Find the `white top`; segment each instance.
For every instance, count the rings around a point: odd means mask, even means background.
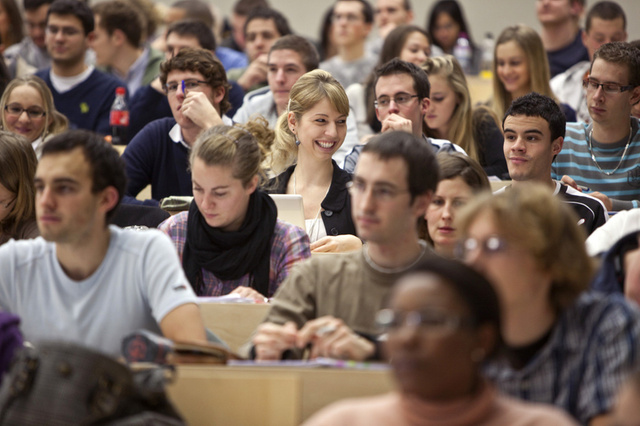
[[[57,76],[53,71],[53,69],[50,70],[50,78],[52,85],[58,93],[63,93],[68,91],[72,89],[76,86],[85,81],[91,74],[94,70],[94,66],[88,66],[86,70],[79,74],[74,76],[68,77]]]
[[[121,352],[121,342],[124,336],[138,329],[146,329],[160,334],[159,322],[172,310],[186,303],[196,303],[196,297],[183,271],[173,244],[168,237],[158,230],[134,231],[110,226],[111,237],[107,253],[102,263],[90,277],[79,282],[69,278],[57,260],[55,243],[47,242],[41,237],[31,240],[11,241],[0,247],[0,309],[16,314],[21,317],[21,330],[26,340],[33,342],[44,340],[60,340],[79,343],[117,357]]]

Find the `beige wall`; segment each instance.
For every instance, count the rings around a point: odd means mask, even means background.
[[[539,29],[535,13],[535,0],[459,0],[464,9],[474,40],[481,41],[486,32],[492,32],[496,37],[507,24],[523,23]],[[333,2],[329,0],[269,0],[272,5],[286,15],[292,27],[297,33],[316,38],[319,32],[320,20],[325,11]],[[629,34],[629,40],[640,39],[640,26],[637,19],[640,15],[640,0],[619,0],[619,4],[623,7],[629,21],[627,30]],[[427,14],[435,0],[411,0],[415,10],[415,24],[425,27]],[[209,3],[215,5],[224,14],[229,15],[235,0],[209,0]],[[587,0],[587,7],[594,4],[595,0]],[[171,0],[163,0],[160,2],[170,4]],[[374,5],[376,0],[370,0]]]

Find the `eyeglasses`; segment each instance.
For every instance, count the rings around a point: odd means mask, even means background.
[[[338,22],[343,19],[345,19],[350,23],[354,23],[363,20],[363,18],[364,17],[353,14],[332,14],[331,17],[331,22],[333,23]]]
[[[200,85],[204,85],[209,84],[207,81],[203,81],[194,79],[188,79],[178,82],[170,82],[165,84],[165,88],[168,93],[175,93],[180,85],[182,85],[183,92],[186,96],[187,90],[197,90]]]
[[[632,89],[636,86],[630,85],[623,86],[617,83],[600,83],[593,79],[590,78],[583,80],[583,87],[588,91],[597,91],[598,87],[602,87],[603,91],[608,94],[614,94],[624,92]]]
[[[411,95],[407,93],[398,93],[392,98],[388,96],[381,96],[373,102],[376,108],[388,108],[390,105],[391,99],[398,105],[404,105],[411,101],[412,98],[417,98],[419,95]]]
[[[66,36],[70,37],[81,33],[81,30],[78,29],[73,27],[60,27],[52,25],[50,25],[46,27],[46,31],[51,34],[54,35],[58,33],[58,32],[62,32],[63,35]]]
[[[20,104],[12,104],[6,105],[4,108],[8,115],[19,117],[22,113],[26,111],[29,118],[32,119],[37,119],[42,117],[46,115],[46,112],[42,109],[38,107],[23,108]]]
[[[392,200],[399,195],[404,193],[408,193],[408,190],[398,190],[390,187],[380,186],[375,186],[375,184],[371,190],[371,194],[373,198],[377,201],[382,202],[388,202]],[[363,182],[359,181],[351,181],[346,184],[346,187],[349,192],[351,196],[359,196],[363,194],[367,191],[367,184]]]
[[[458,243],[455,249],[455,256],[460,259],[465,259],[469,253],[479,249],[488,254],[491,254],[503,252],[507,249],[508,245],[505,240],[497,236],[491,236],[483,241],[473,238],[466,238]]]
[[[472,328],[477,324],[473,319],[449,314],[436,309],[430,309],[419,311],[415,311],[401,312],[390,309],[382,309],[376,315],[375,320],[377,325],[382,329],[388,332],[397,330],[402,327],[408,327],[419,328],[423,331],[431,333],[444,334],[448,334],[464,328]]]

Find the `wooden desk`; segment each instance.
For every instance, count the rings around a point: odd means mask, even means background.
[[[232,351],[237,352],[239,347],[243,345],[249,338],[255,329],[262,321],[270,308],[269,304],[200,303],[200,308],[205,326],[215,333],[216,335],[228,344]]]
[[[321,408],[335,401],[350,397],[371,396],[387,392],[393,388],[391,373],[386,371],[373,371],[309,368],[232,367],[222,366],[178,366],[176,373],[176,381],[167,387],[168,395],[189,425],[226,425],[277,426],[298,425]]]
[[[478,76],[466,76],[468,87],[469,88],[472,105],[479,103],[484,103],[489,100],[492,96],[493,92],[492,80],[490,79]]]

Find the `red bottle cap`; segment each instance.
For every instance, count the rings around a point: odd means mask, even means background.
[[[126,91],[127,90],[123,87],[117,87],[116,90],[116,95],[121,95],[121,96],[125,95]]]

